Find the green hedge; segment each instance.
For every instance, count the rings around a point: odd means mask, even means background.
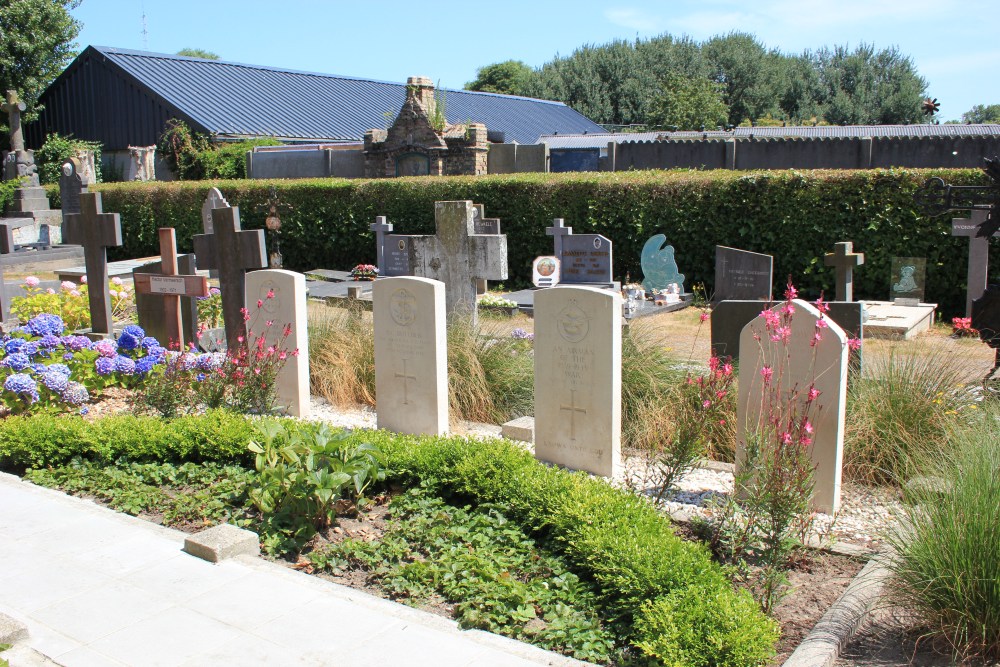
[[[560,216],[578,233],[599,232],[614,240],[615,277],[641,277],[640,252],[649,236],[663,232],[675,248],[681,272],[692,282],[703,282],[711,291],[714,279],[714,245],[722,244],[775,255],[775,283],[790,275],[808,296],[833,292],[833,270],[824,266],[822,256],[838,241],[851,240],[867,259],[855,275],[856,298],[888,298],[892,256],[911,256],[928,258],[927,299],[940,303],[948,314],[963,310],[968,241],[950,237],[950,214],[929,218],[916,212],[912,194],[931,175],[956,184],[984,184],[987,178],[980,170],[912,170],[743,172],[721,171],[659,171],[361,180],[317,179],[295,180],[101,184],[105,210],[122,214],[124,246],[112,252],[115,259],[158,254],[156,227],[176,226],[181,249],[191,249],[191,235],[201,231],[200,209],[209,187],[218,186],[231,204],[239,207],[244,228],[263,228],[269,187],[276,187],[282,202],[294,208],[282,214],[281,246],[287,267],[300,270],[317,268],[344,269],[375,258],[374,240],[367,228],[376,215],[387,215],[398,233],[433,233],[433,201],[468,199],[484,204],[488,217],[499,217],[509,246],[510,283],[523,284],[530,280],[530,263],[536,255],[552,253],[552,240],[543,229]]]

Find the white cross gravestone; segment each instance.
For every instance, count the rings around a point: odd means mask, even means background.
[[[981,297],[986,290],[989,253],[989,238],[978,236],[979,228],[989,218],[989,211],[983,210],[973,210],[969,218],[952,218],[952,235],[959,237],[969,237],[969,251],[967,279],[966,317],[971,317],[972,311],[972,302]],[[993,237],[1000,236],[1000,232],[995,232]]]
[[[248,270],[267,268],[267,258],[263,230],[241,230],[238,207],[213,208],[213,234],[194,235],[193,243],[199,269],[218,269],[227,343],[229,350],[236,350],[240,345],[239,337],[246,337],[246,325],[241,311],[245,306],[246,274]]]
[[[288,354],[276,380],[276,404],[289,415],[300,418],[308,418],[310,414],[308,335],[307,326],[307,304],[305,275],[275,268],[250,272],[246,277],[246,300],[253,314],[260,302],[259,317],[251,319],[251,338],[254,334],[265,336],[265,346],[280,346],[279,353],[283,351]],[[283,341],[285,326],[290,326],[290,333]],[[254,346],[255,340],[250,340],[249,344]],[[266,326],[268,321],[272,322],[271,327]],[[297,349],[297,355],[290,354]]]
[[[853,301],[853,268],[864,264],[864,253],[853,253],[853,242],[839,242],[835,244],[834,252],[825,254],[824,261],[826,266],[835,267],[836,271],[836,301],[841,302],[848,302]]]
[[[570,287],[558,286],[537,292],[534,303],[535,335],[534,373],[535,409],[535,455],[538,459],[608,477],[613,476],[621,464],[621,391],[622,297],[618,293],[591,287]]]
[[[395,277],[376,280],[373,285],[373,303],[377,426],[398,433],[439,435],[448,432],[449,400],[447,370],[447,331],[445,311],[445,285],[439,281],[416,277]]]
[[[506,236],[498,234],[475,234],[475,209],[472,201],[445,201],[435,203],[436,235],[411,237],[412,268],[416,275],[442,281],[446,287],[446,308],[449,318],[460,313],[471,317],[474,324],[476,320],[476,279],[505,280],[508,276]]]
[[[740,361],[737,412],[737,474],[745,462],[747,430],[768,430],[769,402],[797,405],[798,415],[807,414],[813,429],[810,457],[815,468],[812,509],[830,514],[839,510],[845,415],[848,356],[847,337],[836,323],[824,317],[825,327],[816,328],[821,315],[813,305],[801,300],[793,300],[795,310],[791,325],[791,335],[787,342],[774,342],[766,329],[764,315],[759,316],[744,327],[740,337]],[[808,391],[811,386],[819,393],[807,408]],[[813,335],[819,331],[821,339],[812,347]],[[770,370],[770,379],[766,380],[762,370],[766,367]],[[785,306],[782,302],[771,309],[777,313]]]
[[[108,337],[112,332],[113,328],[107,261],[107,247],[113,247],[122,245],[120,217],[118,213],[103,213],[101,192],[92,193],[88,192],[80,195],[81,213],[67,215],[64,223],[63,238],[66,243],[84,246],[85,262],[88,284],[88,293],[91,321],[91,337]]]

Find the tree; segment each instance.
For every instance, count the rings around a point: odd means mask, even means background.
[[[523,62],[518,60],[508,60],[482,67],[477,70],[477,76],[475,80],[464,85],[466,90],[516,95],[521,95],[528,80],[533,74],[533,70]]]
[[[37,99],[45,89],[76,55],[73,41],[79,33],[80,23],[71,16],[70,11],[79,5],[80,0],[0,0],[0,94],[9,89],[16,90],[28,109],[21,119],[28,122],[37,116]]]
[[[975,105],[967,112],[962,114],[962,121],[966,123],[980,124],[987,123],[1000,123],[1000,104],[993,104],[989,105]]]
[[[777,101],[780,54],[769,52],[751,34],[734,32],[725,36],[715,37],[703,44],[703,53],[711,68],[713,79],[724,86],[724,99],[729,108],[729,122],[734,125],[778,112]]]
[[[820,102],[825,120],[836,125],[883,124],[901,124],[918,123],[924,120],[922,105],[927,83],[917,73],[911,58],[902,55],[895,46],[876,52],[872,45],[862,44],[852,52],[842,46],[820,49],[812,58],[819,75]]]
[[[220,56],[212,52],[206,50],[195,48],[184,48],[177,52],[176,55],[188,57],[198,58],[212,60],[219,60]]]
[[[680,130],[715,129],[719,126],[725,126],[729,117],[729,109],[722,100],[723,90],[722,85],[705,78],[685,76],[671,72],[664,76],[661,93],[650,102],[649,123],[666,127],[675,127]]]

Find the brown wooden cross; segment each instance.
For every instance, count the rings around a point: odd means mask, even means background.
[[[81,193],[81,213],[66,215],[63,225],[63,241],[70,244],[83,245],[87,276],[92,338],[107,337],[113,333],[112,312],[107,264],[107,248],[120,246],[122,242],[120,216],[116,213],[103,213],[101,192]]]
[[[247,270],[266,268],[268,264],[263,230],[241,230],[238,207],[212,208],[213,233],[193,236],[195,254],[199,269],[218,269],[227,341],[230,350],[236,350],[241,344],[240,338],[246,341],[247,327],[242,312],[246,305],[246,284],[245,275]]]
[[[161,257],[161,270],[160,274],[140,273],[133,273],[136,292],[142,294],[153,294],[162,296],[162,302],[165,313],[165,330],[168,345],[177,344],[180,349],[184,349],[184,344],[181,297],[205,297],[209,295],[207,277],[193,275],[179,275],[175,229],[161,227],[158,231]]]
[[[835,244],[834,252],[825,254],[824,262],[826,266],[832,266],[836,268],[836,301],[853,301],[853,267],[864,264],[864,253],[853,253],[853,242],[840,242]]]

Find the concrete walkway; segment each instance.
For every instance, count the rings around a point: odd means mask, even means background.
[[[214,565],[181,552],[185,534],[102,508],[93,503],[22,482],[19,478],[0,473],[0,612],[27,626],[28,636],[1,656],[18,665],[114,666],[241,665],[408,665],[460,666],[575,665],[583,664],[518,642],[480,631],[460,631],[454,622],[246,555]]]

